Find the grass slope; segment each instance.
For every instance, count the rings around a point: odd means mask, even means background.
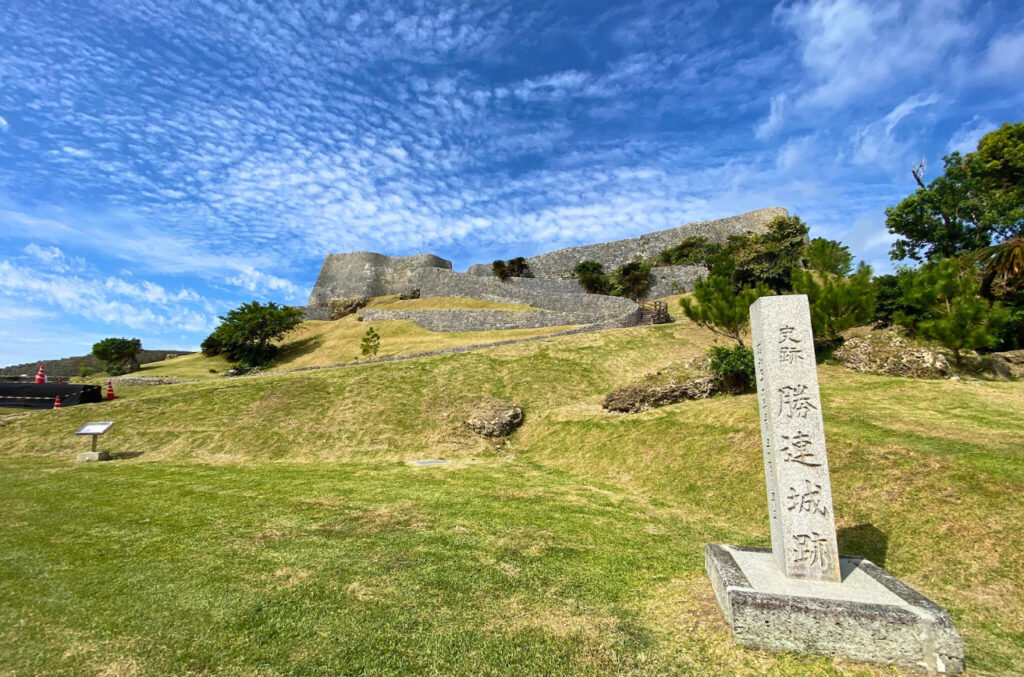
[[[285,337],[280,344],[280,351],[272,369],[288,369],[335,364],[361,359],[360,342],[371,323],[361,322],[353,315],[330,322],[315,321],[305,322]],[[381,337],[379,357],[414,354],[470,345],[552,334],[572,327],[551,327],[483,332],[433,332],[407,321],[372,322]],[[197,353],[143,366],[137,374],[144,377],[170,377],[188,379],[217,378],[231,367],[222,357],[207,358]],[[391,296],[372,299],[368,307],[394,310],[483,309],[512,311],[533,309],[521,305],[455,297],[437,297],[403,300]]]
[[[702,546],[708,542],[769,544],[756,406],[753,395],[688,402],[633,416],[610,415],[599,407],[604,392],[643,373],[702,352],[710,336],[686,322],[670,325],[558,337],[464,354],[384,364],[157,387],[123,388],[116,402],[0,417],[0,647],[0,673],[166,673],[291,674],[353,673],[568,674],[850,674],[895,673],[813,657],[769,654],[735,649],[703,573]],[[819,368],[841,551],[869,557],[949,609],[965,641],[969,669],[975,674],[1024,673],[1024,599],[1019,592],[1024,516],[1023,383],[906,381],[824,366]],[[516,400],[526,409],[526,424],[504,448],[495,449],[458,426],[460,412],[483,394]],[[86,444],[70,435],[82,421],[115,419],[104,446],[139,456],[100,465],[76,465],[71,454]],[[412,468],[401,460],[448,457],[447,466]]]

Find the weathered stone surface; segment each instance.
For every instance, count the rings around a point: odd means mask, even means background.
[[[703,399],[710,397],[718,392],[716,380],[712,377],[700,377],[692,379],[662,383],[652,383],[638,382],[615,389],[607,394],[601,406],[606,410],[625,413],[636,413],[686,400]]]
[[[82,462],[90,462],[107,461],[111,458],[108,452],[102,451],[95,452],[81,452],[77,454],[77,461]]]
[[[806,294],[761,297],[750,306],[750,323],[754,353],[772,545],[780,570],[790,577],[834,582],[839,580],[839,562],[824,432],[808,301]]]
[[[853,661],[895,665],[931,674],[958,675],[964,670],[963,645],[946,611],[870,562],[856,557],[841,557],[839,563],[843,581],[838,583],[788,579],[778,570],[771,550],[710,544],[705,547],[705,566],[716,596],[739,645],[773,651],[792,651],[827,655]]]
[[[303,313],[302,321],[327,321],[331,320],[331,309],[326,306],[290,306],[301,310]]]
[[[509,435],[523,423],[523,410],[514,403],[493,399],[486,399],[472,406],[465,421],[466,426],[479,435],[492,438],[504,437]]]
[[[308,301],[308,306],[320,306],[332,299],[366,296],[381,296],[401,293],[418,286],[414,280],[417,272],[426,269],[442,269],[451,270],[451,262],[430,254],[422,254],[405,257],[393,257],[370,252],[354,252],[341,254],[328,254]]]
[[[651,285],[643,298],[654,299],[681,293],[693,291],[696,279],[708,276],[708,270],[704,265],[683,265],[679,266],[668,266],[651,268]]]
[[[989,354],[987,358],[989,368],[1002,378],[1024,378],[1024,350],[1017,350]]]
[[[729,236],[752,232],[763,232],[770,221],[779,216],[788,216],[787,210],[780,207],[771,207],[721,219],[688,223],[678,227],[650,233],[638,237],[603,243],[567,248],[527,258],[527,262],[534,276],[538,278],[571,279],[577,264],[585,260],[599,261],[608,272],[638,257],[645,259],[655,256],[666,248],[675,246],[688,237],[702,236],[716,242],[724,242]],[[481,274],[484,264],[477,264],[470,269],[475,274]]]
[[[833,357],[844,366],[855,371],[916,378],[944,378],[953,372],[944,356],[931,349],[918,345],[906,337],[901,329],[890,328],[882,331],[873,331],[868,336],[850,338],[833,353]]]
[[[330,310],[330,320],[337,320],[352,314],[364,307],[369,303],[369,297],[365,296],[359,296],[340,299],[333,299],[327,302],[327,306]]]

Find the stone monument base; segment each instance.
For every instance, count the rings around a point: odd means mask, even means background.
[[[963,644],[945,610],[869,561],[858,557],[840,556],[841,583],[788,578],[780,570],[770,549],[710,544],[705,547],[706,570],[719,603],[738,645],[766,650],[821,654],[853,661],[895,665],[932,674],[958,675],[964,670]]]
[[[97,461],[105,461],[110,460],[111,457],[109,453],[104,451],[99,451],[97,452],[82,452],[77,454],[77,460],[86,462]]]

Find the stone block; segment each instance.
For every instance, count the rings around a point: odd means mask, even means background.
[[[110,453],[103,451],[98,451],[96,452],[82,452],[77,454],[77,460],[81,462],[89,462],[106,461],[111,459]]]
[[[964,671],[963,644],[945,610],[869,561],[858,557],[840,556],[840,583],[787,578],[768,549],[710,544],[705,547],[706,570],[719,603],[732,630],[737,645],[772,651],[787,651],[825,655],[852,661],[894,665],[930,674],[958,675]]]

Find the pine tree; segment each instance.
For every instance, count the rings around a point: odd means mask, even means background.
[[[773,294],[766,285],[760,284],[756,287],[736,290],[733,285],[731,275],[720,274],[696,281],[692,299],[684,296],[679,301],[685,315],[692,321],[713,332],[736,341],[740,346],[744,346],[743,336],[747,331],[749,320],[749,306],[759,297]]]
[[[980,285],[973,265],[966,268],[957,259],[943,259],[923,266],[917,275],[901,281],[904,304],[909,310],[895,313],[894,320],[924,338],[937,341],[952,351],[957,367],[962,366],[962,351],[991,347],[998,341],[1000,330],[1008,318],[1008,313],[1000,304],[989,302],[979,296]]]
[[[808,270],[793,269],[791,277],[794,292],[808,295],[812,327],[816,342],[825,346],[836,346],[841,340],[841,333],[850,328],[868,323],[873,317],[875,296],[871,280],[872,274],[871,267],[862,262],[855,273],[848,278],[827,273],[820,275]]]

